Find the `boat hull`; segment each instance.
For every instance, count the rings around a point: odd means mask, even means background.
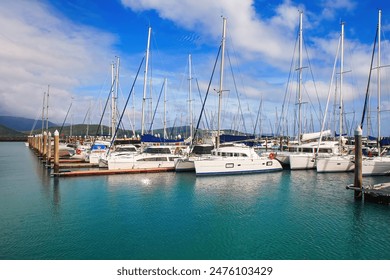
[[[345,157],[335,156],[337,157],[319,158],[317,159],[316,168],[317,168],[317,172],[321,173],[332,172],[350,172],[354,171],[355,166],[350,157]]]
[[[372,158],[368,158],[362,161],[362,175],[365,176],[371,176],[386,175],[390,175],[390,158],[388,157],[376,157]]]
[[[172,168],[172,170],[175,166],[175,161],[174,161],[177,157],[172,156],[168,156],[164,155],[166,156],[162,156],[156,157],[157,156],[149,157],[131,157],[121,158],[109,159],[107,163],[109,170],[130,169],[150,169],[163,168],[161,169]]]
[[[195,167],[194,160],[189,158],[184,159],[180,158],[176,160],[175,165],[175,171],[178,172],[188,172],[195,171]]]
[[[298,170],[315,169],[316,167],[316,163],[315,156],[312,154],[291,154],[289,157],[290,165],[290,169],[293,170]]]
[[[282,166],[277,160],[271,159],[234,159],[228,158],[224,159],[219,158],[215,159],[210,158],[208,159],[200,160],[194,162],[196,175],[199,176],[222,175],[244,174],[257,173],[274,172],[282,170]]]

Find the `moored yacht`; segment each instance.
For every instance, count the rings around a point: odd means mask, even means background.
[[[135,145],[131,144],[119,144],[121,145],[116,145],[114,151],[109,153],[106,157],[101,157],[99,160],[99,167],[102,168],[107,168],[108,166],[108,160],[112,158],[121,157],[126,157],[134,155],[139,153],[139,151]]]
[[[231,146],[221,147],[217,149],[214,149],[209,157],[199,160],[194,161],[196,176],[214,175],[224,175],[239,174],[258,173],[279,171],[283,170],[281,164],[275,159],[258,155],[252,147],[248,147],[244,146]]]
[[[294,147],[290,147],[289,149],[291,152],[289,155],[289,162],[291,171],[292,170],[307,169],[316,169],[316,161],[317,157],[329,156],[338,152],[339,143],[336,141],[324,141],[319,144],[318,142],[312,142],[299,145]]]
[[[195,171],[195,161],[204,159],[210,155],[212,150],[215,146],[212,144],[196,144],[192,149],[190,154],[189,155],[185,155],[182,157],[175,160],[175,171],[179,172],[188,171]]]
[[[181,156],[174,153],[174,147],[170,146],[149,146],[141,153],[130,154],[121,156],[112,157],[108,158],[107,163],[109,170],[120,169],[128,169],[167,168],[174,168],[175,159],[179,158]]]

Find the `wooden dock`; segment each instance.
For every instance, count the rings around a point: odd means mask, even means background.
[[[88,170],[66,171],[61,171],[56,173],[52,173],[53,176],[58,177],[68,177],[87,176],[106,175],[127,174],[149,173],[170,172],[176,171],[175,170],[175,168],[151,168],[147,169],[126,169],[110,170],[106,169]]]
[[[381,204],[385,204],[389,205],[390,203],[390,183],[380,183],[382,184],[377,184],[373,185],[363,186],[361,190],[360,188],[353,186],[355,185],[350,185],[346,186],[346,188],[352,190],[362,192],[365,201],[373,202]]]

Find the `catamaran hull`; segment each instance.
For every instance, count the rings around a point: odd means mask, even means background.
[[[316,167],[316,161],[314,155],[310,154],[291,154],[289,157],[290,165],[290,169],[293,170],[298,170],[315,169]]]
[[[276,160],[267,159],[253,160],[247,159],[243,160],[219,159],[214,160],[200,160],[194,162],[196,175],[198,176],[219,175],[247,174],[252,173],[260,173],[281,171],[282,167],[280,163]]]
[[[188,159],[183,159],[179,158],[181,159],[177,159],[175,165],[175,171],[178,172],[186,172],[195,171],[195,167],[194,160]]]
[[[377,157],[375,158],[369,158],[365,160],[363,160],[362,167],[362,174],[363,176],[382,175],[390,175],[390,158],[386,157]]]
[[[350,172],[354,171],[355,166],[353,162],[352,162],[350,158],[340,157],[330,157],[328,158],[318,158],[316,164],[317,172],[321,173],[332,172]]]
[[[163,169],[170,168],[174,169],[175,165],[174,158],[172,157],[165,157],[165,159],[163,160],[148,159],[144,160],[139,160],[131,158],[123,159],[118,159],[108,160],[108,169],[110,170],[127,169],[156,169],[161,168]]]

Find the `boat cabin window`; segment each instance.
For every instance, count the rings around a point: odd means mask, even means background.
[[[159,154],[171,154],[171,152],[169,148],[163,147],[149,147],[147,148],[146,148],[144,152],[146,153]]]
[[[173,156],[175,157],[168,157],[168,161],[173,161],[177,158],[180,158],[177,156]]]
[[[296,147],[289,147],[288,150],[290,152],[297,152],[298,150],[298,148]]]
[[[136,148],[134,147],[120,147],[115,150],[118,152],[137,152]]]
[[[328,148],[320,148],[319,151],[319,153],[332,153],[332,149]]]
[[[136,161],[167,161],[167,158],[165,157],[151,157],[149,158],[142,158]]]
[[[214,148],[211,144],[210,146],[194,146],[193,150],[192,151],[193,154],[211,154],[211,150]]]

